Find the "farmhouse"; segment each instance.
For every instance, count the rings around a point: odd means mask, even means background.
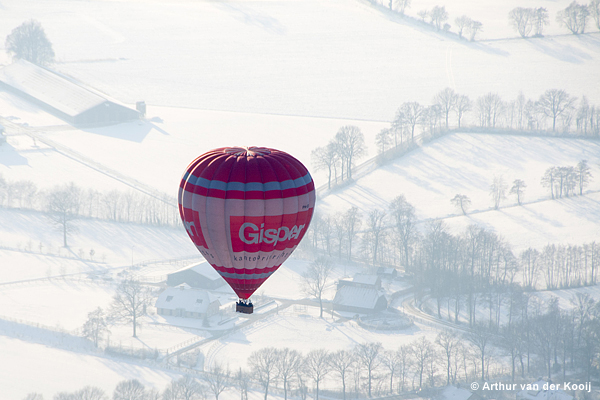
[[[339,311],[343,311],[367,314],[385,310],[387,307],[387,300],[383,294],[374,287],[364,287],[348,286],[344,285],[344,286],[339,287],[334,298],[333,303],[334,310]]]
[[[377,290],[381,290],[381,278],[376,275],[362,274],[358,273],[354,275],[353,280],[338,280],[338,290],[343,286],[350,286],[364,288],[373,288]]]
[[[16,61],[12,64],[0,69],[0,89],[15,94],[40,107],[46,111],[62,119],[70,124],[78,126],[105,125],[115,124],[140,118],[140,113],[134,109],[128,107],[114,100],[109,100],[105,95],[85,87],[73,80],[48,69],[36,65],[22,59]]]
[[[194,288],[200,288],[210,290],[218,288],[225,284],[224,279],[219,274],[211,265],[204,261],[202,262],[191,265],[167,275],[167,285],[172,287],[180,285],[184,283]]]
[[[174,316],[198,319],[211,316],[217,313],[221,304],[218,299],[214,298],[206,291],[195,289],[184,284],[177,287],[165,289],[159,296],[156,302],[157,314],[165,316]]]

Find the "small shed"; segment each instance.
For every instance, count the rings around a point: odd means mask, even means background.
[[[393,279],[397,277],[398,276],[398,272],[395,268],[389,267],[379,267],[377,270],[377,275],[385,278],[389,278]]]
[[[180,285],[184,283],[194,288],[198,288],[212,290],[223,286],[226,282],[212,266],[205,261],[199,263],[193,264],[167,275],[167,285],[172,287]]]
[[[185,284],[174,288],[167,288],[160,294],[156,302],[157,314],[164,316],[172,316],[201,319],[205,317],[209,317],[215,314],[219,311],[220,304],[219,300],[206,291],[192,288]]]
[[[333,301],[334,310],[339,311],[344,311],[365,314],[369,314],[385,310],[387,307],[387,299],[382,293],[373,287],[360,287],[348,285],[342,285],[337,291]]]
[[[20,59],[0,70],[0,89],[13,93],[36,105],[70,124],[77,126],[108,125],[139,119],[140,115],[138,111],[115,100],[72,79],[49,69],[36,65],[25,60]]]

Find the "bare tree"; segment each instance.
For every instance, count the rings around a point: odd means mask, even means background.
[[[287,400],[287,396],[290,384],[290,381],[303,361],[302,355],[295,350],[292,350],[288,348],[285,348],[280,350],[276,350],[276,357],[275,362],[276,364],[277,376],[283,380],[284,394],[284,399]]]
[[[454,90],[450,88],[446,88],[440,92],[436,95],[434,99],[434,103],[438,105],[445,116],[445,124],[447,130],[449,127],[449,116],[450,112],[455,108],[458,96]]]
[[[588,9],[595,22],[597,28],[600,30],[600,0],[591,0],[589,6],[588,4]]]
[[[448,20],[448,13],[445,8],[445,6],[434,6],[429,14],[429,16],[431,19],[432,23],[436,28],[439,31],[442,26],[444,22]]]
[[[113,392],[113,400],[145,400],[145,396],[146,392],[144,385],[134,378],[133,380],[120,381],[116,386]]]
[[[433,350],[431,343],[425,336],[421,336],[420,338],[412,342],[411,347],[413,358],[415,362],[415,366],[418,373],[419,379],[419,388],[422,388],[423,378],[423,374],[425,370],[428,361],[432,354]]]
[[[108,324],[104,312],[99,306],[97,309],[89,313],[88,314],[88,318],[84,325],[82,330],[83,336],[89,339],[94,343],[95,347],[98,347],[100,341],[106,333],[110,332],[108,328]]]
[[[531,31],[533,27],[533,17],[534,11],[530,8],[516,7],[509,12],[509,20],[513,26],[517,31],[521,37],[527,37]]]
[[[517,197],[518,205],[521,205],[521,202],[523,194],[524,188],[526,188],[526,185],[524,181],[520,179],[516,179],[513,181],[513,185],[510,190],[509,194],[515,194]]]
[[[376,369],[381,364],[381,353],[383,349],[382,343],[377,342],[358,344],[355,348],[355,352],[358,364],[367,371],[367,378],[368,398],[372,397],[372,387],[373,375]]]
[[[491,92],[487,94],[478,98],[477,101],[477,110],[479,115],[480,121],[480,126],[485,127],[490,127],[494,128],[496,125],[505,108],[504,103],[498,94]]]
[[[471,204],[471,201],[468,196],[460,194],[456,194],[454,198],[450,200],[454,206],[458,208],[462,211],[463,215],[467,215],[467,211]]]
[[[372,262],[375,266],[377,262],[377,256],[380,243],[382,237],[384,233],[384,227],[383,223],[386,213],[384,210],[376,209],[372,209],[369,213],[367,222],[368,226],[367,228],[370,235],[372,236],[370,242],[372,249]]]
[[[383,128],[376,136],[375,139],[379,154],[383,154],[391,144],[392,142],[391,133],[390,129]]]
[[[411,3],[411,0],[396,0],[397,2],[398,12],[402,15],[404,15],[406,9],[410,7]]]
[[[330,371],[330,366],[328,359],[329,354],[326,350],[322,349],[317,349],[309,352],[304,359],[304,368],[309,377],[313,380],[316,386],[316,392],[315,400],[318,400],[319,398],[320,383]]]
[[[558,23],[564,26],[574,34],[584,33],[587,21],[587,17],[589,16],[590,12],[587,5],[581,5],[574,1],[564,10],[558,11],[556,19]]]
[[[461,120],[464,114],[472,109],[472,105],[470,99],[465,95],[457,95],[457,98],[455,108],[457,114],[458,122],[458,128],[462,127],[461,126]]]
[[[441,347],[443,351],[446,358],[447,376],[447,385],[450,385],[452,373],[452,358],[454,354],[460,340],[459,336],[453,331],[447,330],[443,330],[436,336],[435,343]]]
[[[49,213],[49,217],[55,225],[59,226],[63,233],[63,243],[64,247],[68,247],[67,238],[69,234],[76,232],[76,228],[71,222],[77,218],[80,201],[80,189],[73,183],[70,184],[56,187],[49,192],[47,202],[47,209]]]
[[[410,248],[414,241],[416,236],[416,224],[415,209],[406,199],[403,194],[393,199],[390,205],[390,211],[394,221],[394,230],[399,239],[403,249],[404,257],[404,267],[409,268],[409,262]]]
[[[553,133],[555,130],[557,117],[571,111],[575,102],[576,98],[571,96],[563,90],[551,89],[545,92],[540,98],[536,104],[541,112],[548,117],[552,118],[553,123],[552,127]]]
[[[343,156],[343,158],[346,162],[347,178],[352,179],[352,168],[356,160],[366,155],[366,147],[363,134],[358,127],[349,125],[341,127],[335,137],[335,141]]]
[[[343,216],[343,224],[346,233],[348,246],[348,260],[351,260],[352,256],[352,247],[354,240],[361,225],[360,212],[356,206],[352,206]]]
[[[215,397],[215,400],[219,400],[219,395],[231,387],[231,381],[230,374],[228,370],[224,370],[220,364],[215,363],[210,369],[203,374],[202,379],[205,382],[208,389]]]
[[[323,170],[328,170],[328,188],[331,188],[332,173],[333,173],[333,177],[337,179],[336,172],[336,164],[339,159],[339,155],[337,151],[334,143],[329,143],[328,145],[323,147],[319,147],[315,149],[311,152],[311,157],[312,163],[316,171]]]
[[[398,115],[401,115],[403,119],[403,125],[407,125],[410,129],[411,133],[411,140],[414,140],[414,134],[416,125],[421,121],[421,117],[425,110],[423,106],[416,102],[404,102],[398,111]]]
[[[419,11],[418,10],[417,15],[423,20],[421,21],[425,22],[425,19],[429,14],[428,10],[424,9]]]
[[[387,369],[389,373],[389,379],[390,377],[389,386],[389,392],[391,395],[394,391],[394,379],[396,375],[402,367],[402,361],[399,357],[399,352],[395,351],[388,350],[383,352],[381,357],[382,363]]]
[[[474,20],[473,20],[469,26],[469,29],[470,41],[475,41],[475,36],[476,38],[477,33],[483,31],[482,24],[481,22]]]
[[[485,382],[485,368],[486,350],[491,341],[493,337],[493,333],[483,325],[480,323],[475,323],[470,332],[465,334],[465,339],[469,341],[477,351],[480,358],[481,366],[481,380]]]
[[[203,387],[192,377],[187,375],[176,381],[172,381],[170,386],[163,392],[163,400],[200,400],[204,398]]]
[[[5,48],[7,53],[18,59],[23,59],[38,65],[46,65],[54,61],[54,53],[52,46],[43,29],[40,22],[32,19],[23,23],[19,26],[13,29],[11,33],[7,36],[5,43]]]
[[[328,361],[329,363],[330,369],[338,374],[342,384],[343,400],[346,400],[346,380],[349,373],[352,367],[356,361],[353,354],[345,350],[340,350],[330,354]]]
[[[235,379],[237,387],[240,391],[240,400],[248,400],[249,378],[250,380],[249,374],[244,371],[240,368],[235,376]]]
[[[557,181],[556,176],[558,175],[557,172],[558,168],[556,167],[549,167],[545,172],[542,178],[541,179],[541,185],[550,189],[552,199],[555,199],[555,182]]]
[[[145,314],[146,308],[150,301],[150,295],[148,289],[140,284],[137,280],[129,279],[121,282],[118,286],[112,301],[109,312],[111,319],[117,322],[132,323],[133,331],[133,337],[137,337],[136,332],[140,317]]]
[[[579,189],[579,194],[582,195],[585,188],[589,182],[592,176],[589,166],[587,164],[587,160],[581,160],[577,165],[577,181]]]
[[[267,347],[253,352],[248,359],[248,363],[254,373],[256,379],[260,382],[264,389],[264,400],[267,400],[269,388],[271,381],[275,379],[277,371],[277,363],[276,365],[277,354],[275,349],[271,347]]]
[[[465,15],[461,15],[463,16],[458,17],[455,19],[455,23],[458,29],[458,34],[460,38],[462,38],[464,30],[468,30],[472,22],[472,19]]]
[[[302,290],[306,295],[315,297],[319,300],[320,310],[320,318],[323,318],[323,306],[322,299],[324,290],[328,282],[329,277],[333,267],[329,258],[323,257],[319,257],[311,263],[306,271],[302,275]]]
[[[542,36],[544,27],[549,24],[549,17],[547,9],[543,7],[539,7],[533,10],[533,24],[535,31],[535,36]]]
[[[490,194],[493,200],[495,210],[499,209],[501,201],[506,198],[506,192],[507,186],[502,176],[496,176],[490,188]]]

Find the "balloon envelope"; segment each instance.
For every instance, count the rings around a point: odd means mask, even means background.
[[[181,180],[178,199],[180,215],[189,236],[204,257],[227,282],[241,299],[248,299],[269,276],[273,274],[295,249],[307,230],[312,217],[315,201],[314,184],[309,172],[297,159],[282,151],[261,147],[229,147],[212,150],[198,157],[188,166]]]

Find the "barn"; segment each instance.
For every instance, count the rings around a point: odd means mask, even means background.
[[[0,69],[0,89],[17,95],[38,106],[48,112],[75,126],[88,126],[111,125],[141,118],[140,113],[136,110],[109,98],[106,96],[75,81],[46,68],[41,67],[22,59]]]
[[[194,288],[200,288],[210,290],[218,288],[224,285],[225,281],[211,265],[204,261],[199,263],[193,264],[167,275],[167,285],[172,287],[180,285],[184,283]]]
[[[333,304],[334,310],[339,311],[350,312],[364,314],[369,314],[385,310],[387,307],[387,300],[383,294],[373,287],[361,287],[345,285],[337,289]]]

